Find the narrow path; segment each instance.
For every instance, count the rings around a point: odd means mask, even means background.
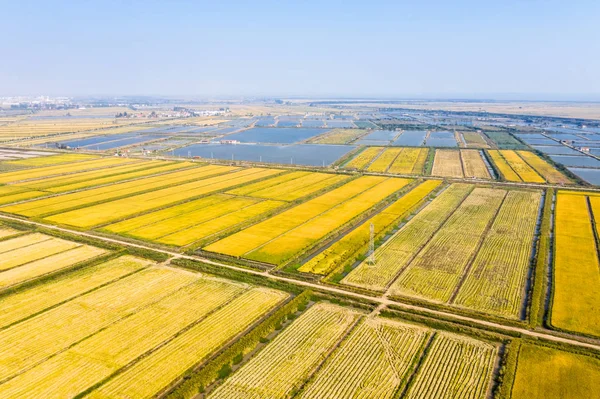
[[[431,316],[437,316],[447,319],[465,322],[485,327],[511,332],[515,332],[529,337],[540,338],[555,342],[592,349],[600,350],[600,344],[585,342],[572,338],[560,337],[545,333],[483,320],[444,311],[430,309],[422,306],[408,304],[380,297],[362,294],[335,287],[271,274],[267,271],[258,271],[221,263],[197,256],[186,255],[171,251],[144,245],[131,243],[117,239],[109,238],[97,235],[32,221],[5,215],[0,215],[0,219],[9,220],[62,232],[118,244],[127,247],[133,247],[165,254],[175,258],[193,260],[243,273],[260,276],[270,279],[330,293],[361,299],[388,306],[392,305],[405,310],[414,311]]]

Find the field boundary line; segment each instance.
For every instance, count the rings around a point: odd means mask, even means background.
[[[404,384],[401,383],[394,397],[395,398],[401,398],[405,397],[412,386],[416,377],[421,369],[423,364],[429,353],[431,347],[438,334],[437,330],[432,329],[430,335],[426,341],[422,346],[421,350],[417,353],[413,359],[413,362],[417,361],[412,368],[409,375],[408,375]]]
[[[267,271],[260,271],[218,262],[198,256],[187,255],[146,245],[137,244],[70,229],[0,214],[0,219],[10,220],[26,224],[86,237],[124,246],[147,250],[168,255],[174,258],[180,258],[203,263],[221,268],[283,282],[298,286],[309,288],[318,291],[366,300],[376,303],[383,303],[387,305],[394,305],[408,311],[416,311],[433,317],[438,316],[452,319],[458,322],[464,322],[476,324],[473,328],[488,328],[504,330],[530,337],[546,339],[547,340],[591,349],[600,350],[600,342],[596,343],[582,341],[575,338],[587,339],[583,336],[565,337],[554,335],[544,331],[536,331],[525,328],[516,327],[444,311],[431,309],[426,307],[393,300],[384,297],[357,293],[352,291],[317,283],[290,278],[271,274]]]

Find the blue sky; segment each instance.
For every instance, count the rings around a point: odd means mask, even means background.
[[[377,96],[394,97],[572,99],[600,100],[600,2],[596,0],[564,1],[547,0],[463,1],[230,1],[9,1],[1,1],[0,95],[29,94],[68,95],[193,95],[198,97],[252,95],[287,96]]]

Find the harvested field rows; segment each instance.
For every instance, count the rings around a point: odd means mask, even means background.
[[[32,217],[41,217],[91,205],[143,192],[159,189],[164,187],[188,182],[234,171],[234,168],[217,166],[205,166],[187,170],[171,172],[167,175],[148,177],[133,181],[120,183],[108,186],[58,196],[29,202],[12,206],[7,206],[0,209],[6,212]]]
[[[460,290],[454,303],[464,306],[508,317],[518,318],[524,301],[525,287],[536,224],[541,197],[541,193],[532,191],[510,191],[507,196],[474,261],[470,272]]]
[[[295,322],[275,338],[272,343],[259,353],[219,387],[215,391],[210,397],[215,399],[222,398],[232,399],[237,398],[282,398],[289,397],[292,391],[303,383],[315,369],[327,354],[345,334],[347,329],[355,322],[359,314],[344,308],[333,305],[323,304],[317,304],[312,307]]]
[[[486,166],[478,150],[462,150],[436,150],[432,172],[432,175],[437,176],[461,178],[463,177],[468,178],[490,179],[490,175]]]
[[[391,293],[395,295],[416,296],[444,302],[450,300],[453,291],[459,283],[471,257],[475,254],[477,247],[487,228],[495,216],[505,196],[506,191],[483,188],[475,188],[419,253],[391,287]]]
[[[483,160],[481,154],[478,150],[462,150],[461,148],[460,152],[461,158],[463,165],[464,177],[468,178],[489,179],[491,178],[488,169]]]
[[[18,234],[20,233],[20,231],[4,225],[3,226],[0,222],[0,239],[4,239]]]
[[[189,199],[229,188],[238,185],[274,175],[281,172],[279,170],[255,168],[249,168],[227,174],[208,178],[149,192],[66,212],[45,218],[52,222],[70,225],[82,228],[87,228],[115,221],[141,213]]]
[[[402,148],[401,152],[390,166],[387,172],[395,174],[413,174],[420,175],[424,173],[424,168],[427,157],[429,153],[429,148],[407,148]]]
[[[361,170],[367,167],[384,149],[383,147],[367,147],[343,167],[348,168]]]
[[[558,191],[555,215],[555,247],[553,293],[551,324],[560,329],[593,335],[600,336],[600,277],[598,255],[590,214],[588,210],[587,197],[579,194],[571,195],[566,191]],[[595,218],[600,218],[600,202],[598,197],[588,197]]]
[[[422,351],[430,332],[426,329],[379,318],[365,318],[349,335],[341,345],[327,361],[325,365],[309,383],[299,396],[300,398],[333,399],[364,397],[375,398],[392,398],[409,372],[411,364]]]
[[[438,333],[434,340],[426,357],[405,397],[410,398],[486,398],[497,351],[495,347],[484,342],[457,335],[442,333]]]
[[[409,180],[378,177],[361,177],[303,204],[299,205],[276,216],[208,246],[205,250],[236,256],[242,256],[252,259],[277,264],[281,264],[362,213],[366,211],[410,182]]]
[[[394,280],[396,275],[401,271],[430,239],[444,222],[445,218],[449,217],[471,191],[473,187],[465,184],[453,184],[444,191],[420,212],[416,215],[400,230],[380,247],[376,249],[375,254],[376,263],[372,265],[368,262],[363,262],[343,279],[341,283],[379,291],[383,291]]]
[[[420,203],[435,189],[442,183],[440,181],[432,180],[428,180],[413,189],[391,205],[366,221],[319,254],[304,264],[298,271],[319,274],[328,274],[354,257],[368,244],[370,237],[370,225],[373,224],[376,238],[388,231],[411,211],[415,207]]]

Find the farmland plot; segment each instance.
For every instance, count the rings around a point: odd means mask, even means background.
[[[491,157],[494,164],[498,169],[501,174],[505,180],[513,182],[521,182],[522,180],[520,177],[512,168],[502,155],[499,150],[489,150],[490,157]]]
[[[323,134],[309,140],[310,143],[321,144],[346,144],[351,142],[357,139],[366,133],[366,130],[354,129],[333,129]]]
[[[0,329],[8,325],[28,317],[106,284],[110,283],[149,266],[150,262],[128,256],[124,256],[103,263],[75,271],[56,279],[30,289],[18,292],[0,299]]]
[[[287,201],[294,201],[298,199],[312,194],[349,179],[350,176],[321,173],[311,173],[307,175],[300,177],[294,180],[286,182],[259,190],[246,195],[254,197],[274,200]]]
[[[304,382],[322,361],[327,354],[346,333],[360,315],[355,312],[338,306],[326,304],[316,304],[308,310],[288,328],[280,334],[265,348],[215,390],[210,398],[288,398],[292,391]]]
[[[405,398],[486,398],[488,394],[488,388],[491,378],[497,350],[493,345],[467,337],[444,333],[438,333],[434,339],[422,365],[418,371],[414,381],[406,394]]]
[[[143,212],[169,205],[188,199],[212,193],[279,173],[280,170],[255,168],[249,168],[220,176],[212,177],[133,196],[120,199],[62,213],[45,218],[53,222],[66,224],[82,228],[87,228],[111,222]]]
[[[20,231],[4,225],[3,226],[0,222],[0,239],[4,239],[18,234],[20,233]]]
[[[526,151],[516,151],[518,155],[541,175],[548,183],[555,184],[568,184],[572,182],[564,175],[547,162],[532,152]]]
[[[463,137],[466,143],[467,147],[472,148],[489,148],[489,146],[486,141],[482,136],[480,133],[474,132],[464,132],[460,133]]]
[[[388,148],[382,152],[380,156],[368,166],[367,170],[371,172],[386,172],[390,166],[394,161],[398,155],[402,152],[402,148]]]
[[[69,210],[107,201],[139,193],[162,188],[167,186],[184,183],[195,180],[232,172],[235,168],[212,165],[186,170],[172,172],[167,175],[148,177],[133,181],[120,183],[108,186],[86,190],[79,192],[60,195],[55,197],[42,199],[21,204],[0,208],[2,211],[30,217],[39,217],[64,212]]]
[[[420,203],[434,190],[442,183],[436,180],[428,180],[423,183],[412,190],[391,205],[363,223],[355,229],[341,238],[328,248],[311,259],[297,270],[303,272],[319,274],[327,274],[346,262],[350,260],[368,244],[370,237],[370,225],[373,224],[375,235],[378,236],[387,231],[396,223],[405,216],[416,206]]]
[[[453,184],[444,191],[379,248],[375,252],[375,264],[364,261],[343,279],[341,283],[379,291],[383,291],[395,279],[396,275],[406,267],[412,259],[431,238],[445,221],[463,201],[474,187],[466,184]]]
[[[432,175],[436,176],[460,178],[464,176],[460,154],[460,152],[455,150],[436,150],[432,171]]]
[[[544,183],[546,181],[513,150],[500,150],[500,152],[505,159],[511,167],[519,176],[524,182],[540,183]]]
[[[409,372],[411,364],[422,351],[426,340],[430,333],[427,329],[378,318],[364,318],[327,361],[325,365],[307,385],[299,396],[300,398],[335,399],[363,397],[374,398],[392,398],[394,394],[400,387],[403,380]]]
[[[369,164],[385,149],[382,147],[367,147],[355,157],[344,166],[346,168],[357,169],[361,170],[369,166]]]
[[[463,165],[464,177],[468,178],[491,179],[488,169],[484,162],[480,153],[478,150],[465,150],[461,149],[460,152],[462,163]]]
[[[454,303],[460,305],[507,317],[518,318],[524,299],[526,282],[539,205],[541,198],[541,193],[537,191],[509,191],[497,217],[486,236],[478,253],[472,264],[471,270],[459,291]]]
[[[210,245],[204,249],[209,251],[222,253],[233,256],[241,256],[267,243],[277,237],[300,226],[307,221],[311,220],[362,193],[388,180],[383,177],[366,176],[350,181],[342,186],[279,214],[263,222],[257,224]],[[400,183],[409,183],[402,180]]]
[[[487,228],[493,220],[506,195],[506,191],[486,188],[475,188],[473,191],[443,225],[391,287],[390,292],[394,295],[416,296],[444,302],[450,300],[452,294],[466,270],[469,260],[476,252],[479,243],[483,238]]]
[[[598,388],[600,384],[600,360],[594,357],[531,344],[523,343],[520,348],[514,385],[512,391],[512,399],[535,399],[558,398],[568,399],[591,398],[599,398]]]
[[[61,164],[87,160],[96,159],[100,156],[94,155],[74,153],[67,153],[65,154],[61,154],[37,157],[12,161],[4,162],[8,164],[32,167],[37,167]]]
[[[600,336],[600,280],[599,265],[595,239],[586,197],[578,194],[572,195],[564,191],[558,191],[555,218],[555,246],[554,269],[553,296],[551,318],[551,325],[561,329],[593,335]],[[596,218],[600,217],[600,204],[597,197],[589,197],[593,212]]]
[[[423,174],[425,162],[429,152],[429,148],[411,148],[407,147],[402,149],[402,151],[390,166],[387,173],[408,174]]]

